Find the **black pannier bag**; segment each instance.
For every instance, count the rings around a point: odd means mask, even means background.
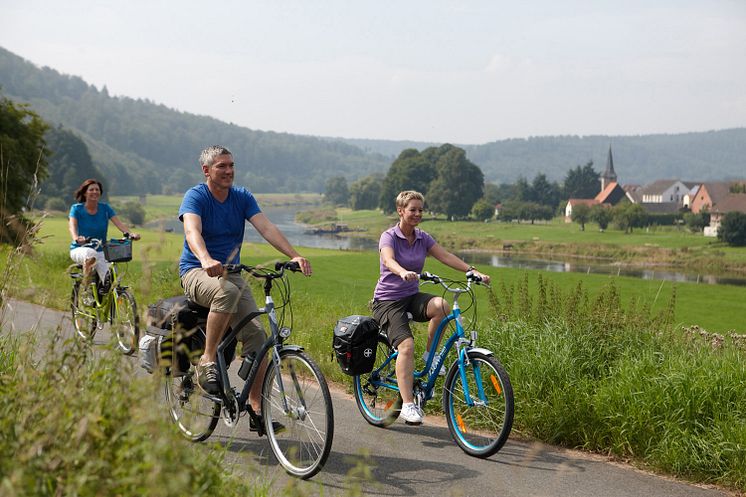
[[[335,326],[333,338],[333,348],[335,357],[343,372],[351,376],[369,373],[373,368],[375,362],[377,345],[377,339],[379,332],[379,326],[376,320],[368,316],[352,315],[339,320]]]
[[[148,320],[147,333],[160,337],[157,343],[157,362],[174,374],[179,374],[187,372],[191,364],[196,364],[204,349],[206,339],[205,332],[208,309],[197,305],[190,301],[183,295],[160,300],[156,303],[148,306]],[[236,339],[226,348],[224,356],[228,365],[235,355]]]

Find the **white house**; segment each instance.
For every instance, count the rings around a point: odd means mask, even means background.
[[[692,196],[691,190],[699,185],[693,182],[684,182],[680,180],[672,179],[665,179],[663,180],[658,180],[642,188],[639,192],[641,199],[641,203],[673,203],[683,205],[686,196],[688,198]]]

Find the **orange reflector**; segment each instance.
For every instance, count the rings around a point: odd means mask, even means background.
[[[385,406],[384,409],[385,410],[387,410],[392,406],[393,402],[394,401],[388,401]]]
[[[495,375],[491,375],[491,377],[490,378],[493,385],[498,394],[501,394],[502,392],[500,385]]]
[[[457,423],[462,433],[466,433],[466,427],[462,417],[459,413],[457,416]]]

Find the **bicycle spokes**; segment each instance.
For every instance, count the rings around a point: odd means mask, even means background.
[[[453,368],[446,379],[443,400],[443,406],[451,433],[458,444],[468,454],[479,457],[487,457],[498,451],[506,441],[512,427],[513,413],[513,403],[512,388],[506,372],[495,358],[475,351],[468,351],[469,366]]]

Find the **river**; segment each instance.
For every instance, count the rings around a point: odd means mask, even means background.
[[[604,274],[634,277],[649,280],[660,280],[678,282],[689,282],[709,284],[723,284],[746,286],[746,279],[732,276],[676,271],[669,269],[631,267],[608,263],[593,263],[576,259],[550,260],[522,255],[496,254],[477,252],[456,253],[467,262],[476,265],[486,265],[494,267],[518,268],[556,272],[573,272],[591,274]],[[329,234],[322,235],[310,233],[308,227],[295,222],[296,207],[270,207],[262,210],[270,220],[277,225],[294,246],[343,250],[377,250],[377,240]],[[245,241],[255,243],[267,243],[248,223],[245,235]],[[161,227],[168,230],[182,231],[181,223],[177,220],[154,223],[149,227]]]

